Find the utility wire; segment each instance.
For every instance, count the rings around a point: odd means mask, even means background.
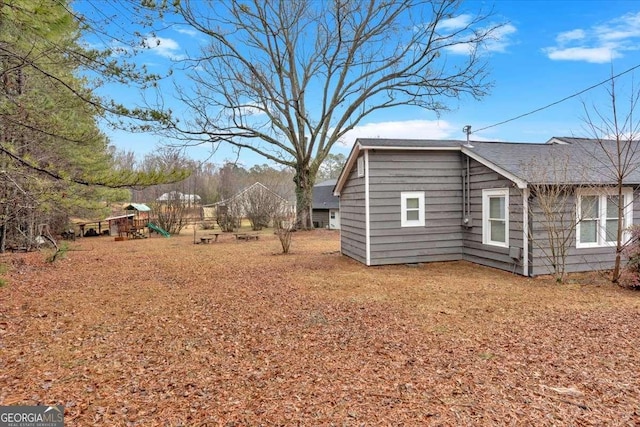
[[[476,130],[470,133],[477,133],[484,130],[505,124],[509,122],[514,121],[529,115],[533,114],[551,107],[582,94],[606,83],[614,79],[630,72],[636,69],[640,68],[640,64],[635,66],[615,75],[608,78],[585,89],[554,102],[547,105],[509,119],[484,127]]]

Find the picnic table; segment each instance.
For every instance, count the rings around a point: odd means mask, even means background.
[[[211,233],[208,235],[200,238],[202,244],[208,244],[212,242],[216,242],[218,241],[218,237],[220,233]]]
[[[259,238],[259,234],[255,233],[234,233],[236,240],[243,240],[248,241],[253,239],[258,240]]]

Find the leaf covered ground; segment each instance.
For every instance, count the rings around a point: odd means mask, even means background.
[[[561,287],[548,279],[529,279],[463,262],[368,268],[339,254],[339,234],[324,230],[294,233],[291,255],[281,255],[277,238],[266,231],[258,241],[236,242],[224,234],[218,243],[196,246],[190,233],[177,237],[118,242],[108,237],[85,238],[73,243],[65,259],[48,264],[43,253],[5,254],[0,259],[5,268],[0,294],[0,405],[63,404],[66,426],[110,426],[435,425],[640,426],[640,294],[607,284],[596,275],[577,277]]]

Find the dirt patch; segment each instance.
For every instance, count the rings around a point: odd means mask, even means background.
[[[104,236],[72,242],[67,258],[53,264],[45,263],[43,254],[16,254],[1,260],[9,269],[3,276],[7,284],[0,289],[0,404],[64,404],[66,426],[296,425],[637,425],[640,421],[640,375],[637,364],[640,335],[640,293],[580,278],[559,287],[550,279],[529,279],[463,262],[368,268],[339,254],[339,236],[335,231],[295,232],[290,256],[277,255],[280,245],[275,235],[264,231],[258,241],[240,242],[226,235],[210,245],[193,245],[193,233],[178,237],[118,242]]]

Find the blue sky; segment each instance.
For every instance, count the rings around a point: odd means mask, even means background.
[[[487,61],[494,86],[488,95],[479,101],[468,98],[448,102],[451,109],[437,117],[433,112],[414,108],[400,108],[369,117],[345,139],[344,143],[335,146],[332,152],[347,154],[356,137],[376,137],[442,139],[464,139],[463,126],[468,125],[475,131],[529,112],[581,91],[616,74],[640,64],[640,1],[513,1],[499,0],[495,2],[468,1],[463,6],[471,12],[493,6],[495,22],[506,22],[498,37],[488,46]],[[589,136],[585,129],[583,103],[605,113],[610,110],[610,102],[604,85],[560,104],[511,122],[474,133],[471,139],[522,142],[544,142],[553,136]],[[172,60],[182,58],[187,50],[196,48],[205,41],[185,27],[171,27],[149,38],[150,49],[138,58],[153,71],[165,71]],[[171,142],[154,135],[107,131],[113,144],[119,148],[133,151],[140,157],[155,150],[161,142]],[[141,104],[140,95],[128,88],[108,87],[109,94],[128,105]],[[618,97],[629,97],[633,78],[640,82],[640,69],[616,80]],[[230,148],[221,147],[210,161],[217,163],[236,159]],[[268,162],[260,156],[244,153],[239,161],[247,166]],[[191,157],[202,159],[208,155],[209,146],[188,149]],[[449,25],[463,22],[467,18],[464,14],[454,18]],[[164,92],[166,99],[170,99],[171,85],[167,82]],[[87,5],[80,2],[75,6],[80,10]],[[180,74],[177,70],[173,75],[180,80]]]

